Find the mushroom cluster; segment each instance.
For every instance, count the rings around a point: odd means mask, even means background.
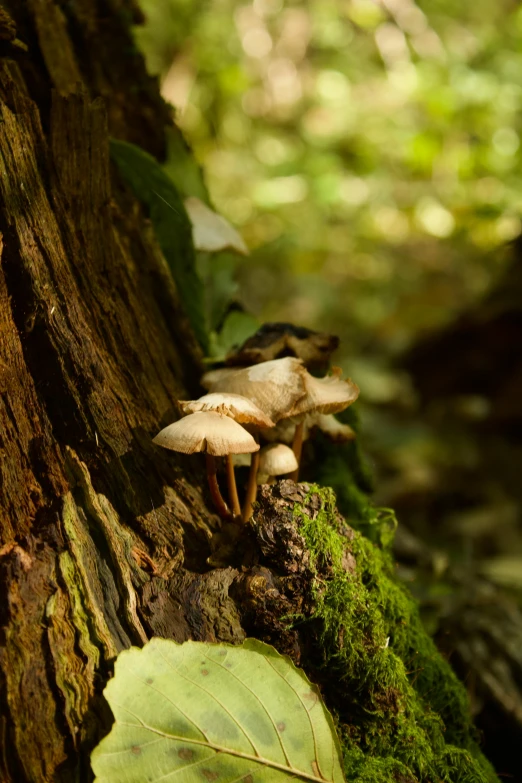
[[[333,414],[345,409],[357,399],[360,389],[349,379],[343,379],[340,368],[333,368],[331,375],[321,378],[312,377],[298,357],[285,357],[242,368],[228,368],[210,371],[203,376],[202,385],[210,392],[195,401],[178,401],[183,418],[163,429],[152,441],[158,445],[184,453],[205,452],[209,485],[215,507],[222,518],[246,523],[252,515],[258,483],[274,481],[276,476],[287,475],[297,482],[303,442],[314,427],[319,427],[334,440],[347,440],[353,438],[353,431],[336,420]],[[241,508],[235,477],[233,455],[251,455],[249,476]],[[217,479],[215,456],[225,457],[229,505],[222,496]],[[260,447],[260,440],[269,441],[267,445]]]

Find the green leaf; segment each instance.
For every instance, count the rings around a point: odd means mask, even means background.
[[[236,300],[238,291],[237,270],[239,259],[238,255],[228,252],[222,252],[214,254],[198,252],[196,256],[198,272],[204,282],[206,307],[209,317],[210,328],[214,330],[218,329],[231,303]]]
[[[167,152],[167,159],[163,165],[163,169],[176,186],[183,196],[195,196],[209,204],[209,195],[203,177],[202,171],[178,127],[166,128]]]
[[[140,148],[126,142],[111,140],[111,155],[122,175],[141,202],[147,205],[157,238],[178,289],[181,301],[197,338],[205,351],[209,350],[204,309],[203,286],[196,269],[190,222],[176,186],[153,157]]]
[[[331,717],[322,702],[317,689],[293,663],[270,646],[255,640],[247,640],[240,646],[187,642],[182,645],[155,637],[142,649],[132,648],[121,653],[116,661],[115,676],[106,687],[105,695],[115,716],[115,723],[110,733],[91,754],[96,783],[154,783],[160,780],[171,783],[241,783],[275,783],[292,780],[343,782],[341,753]]]
[[[258,330],[260,325],[258,320],[250,314],[245,312],[233,310],[226,317],[220,332],[211,334],[211,354],[214,361],[223,361],[232,349],[241,345]]]

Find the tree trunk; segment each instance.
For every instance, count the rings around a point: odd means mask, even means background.
[[[109,136],[136,144],[160,159],[164,154],[164,129],[172,120],[131,41],[128,26],[140,19],[132,0],[9,0],[0,14],[0,547],[0,780],[4,783],[78,783],[93,779],[87,754],[110,726],[111,715],[101,695],[118,651],[156,635],[172,639],[239,642],[248,634],[272,643],[299,662],[321,686],[343,734],[350,781],[482,783],[496,779],[474,743],[464,692],[422,629],[413,601],[393,579],[389,556],[352,531],[336,513],[329,493],[288,482],[262,490],[255,528],[222,527],[211,506],[201,461],[154,448],[150,438],[176,415],[175,400],[197,391],[202,358],[146,213],[109,163]],[[354,485],[357,513],[375,531],[389,524],[390,515],[381,518]],[[185,218],[175,229],[185,234],[177,246],[190,248],[189,224]],[[292,629],[284,618],[314,616],[315,621]],[[296,510],[310,538],[296,524]]]
[[[40,0],[12,1],[0,14],[0,132],[0,580],[2,595],[0,614],[0,781],[75,780],[79,749],[95,742],[97,699],[115,653],[156,633],[182,640],[194,635],[177,600],[167,598],[166,587],[171,579],[183,580],[184,569],[203,571],[217,519],[208,507],[204,476],[196,458],[180,459],[151,445],[151,435],[176,416],[175,401],[197,387],[201,354],[181,309],[173,282],[145,214],[109,165],[109,136],[133,142],[160,158],[164,153],[164,130],[171,116],[133,45],[127,25],[139,17],[132,2],[85,0],[74,4]]]

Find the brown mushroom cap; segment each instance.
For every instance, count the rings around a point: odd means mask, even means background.
[[[313,413],[331,414],[342,411],[356,400],[359,395],[359,387],[349,379],[341,379],[342,371],[338,368],[333,368],[332,375],[321,378],[316,378],[306,372],[305,383],[306,393],[296,402],[291,410],[287,415],[293,417]]]
[[[226,358],[226,364],[244,366],[263,362],[286,356],[294,356],[303,360],[306,366],[327,366],[331,353],[339,346],[339,338],[334,335],[315,332],[309,329],[289,323],[265,323],[239,347],[229,353]]]
[[[161,430],[153,440],[154,444],[176,451],[188,454],[204,451],[214,456],[223,456],[228,454],[256,452],[260,448],[252,436],[239,424],[227,416],[212,412],[195,412]]]
[[[242,424],[251,424],[257,427],[268,428],[275,426],[273,421],[253,402],[245,397],[238,394],[219,392],[214,392],[203,396],[196,401],[179,401],[178,405],[184,414],[202,411],[211,411],[225,415]]]
[[[265,362],[233,372],[219,380],[212,387],[212,391],[238,394],[251,400],[275,422],[287,415],[294,405],[306,392],[304,376],[307,374],[301,360],[291,357],[286,357],[281,359]]]
[[[271,476],[281,475],[292,472],[298,468],[297,460],[292,449],[285,445],[280,443],[274,443],[263,447],[260,452],[259,468],[259,472]]]

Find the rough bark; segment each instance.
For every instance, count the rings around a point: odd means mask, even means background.
[[[180,639],[212,635],[200,618],[185,617],[184,603],[191,604],[195,589],[210,590],[206,562],[217,520],[209,505],[199,460],[178,458],[151,445],[151,435],[175,416],[175,400],[196,389],[201,356],[146,215],[109,163],[109,136],[133,142],[160,158],[164,151],[164,127],[172,120],[131,41],[128,24],[140,18],[132,2],[26,0],[7,4],[0,11],[0,386],[0,726],[0,781],[11,782],[89,779],[85,755],[102,729],[100,692],[116,652],[132,643],[141,644],[154,633]]]

